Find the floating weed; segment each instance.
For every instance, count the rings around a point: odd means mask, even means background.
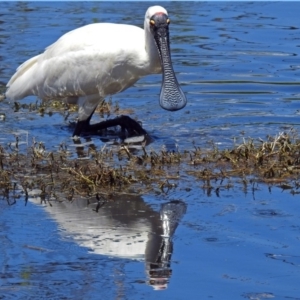
[[[74,159],[74,153],[64,144],[58,145],[57,150],[48,151],[44,143],[33,140],[30,145],[20,148],[18,136],[14,137],[16,141],[5,146],[0,145],[0,195],[5,199],[16,199],[22,196],[27,199],[35,190],[43,202],[52,199],[72,201],[75,197],[108,197],[113,194],[132,193],[133,189],[137,193],[166,193],[179,187],[186,180],[190,181],[194,178],[193,186],[203,189],[209,196],[213,191],[218,197],[223,190],[232,188],[236,184],[240,184],[245,191],[252,190],[257,182],[275,185],[294,194],[299,193],[300,188],[299,177],[300,167],[299,150],[300,142],[295,133],[281,133],[274,137],[269,137],[265,140],[243,139],[239,145],[235,139],[233,148],[220,149],[214,144],[208,149],[201,148],[194,145],[193,149],[186,149],[182,152],[162,149],[159,151],[142,147],[133,151],[126,145],[115,147],[105,146],[100,150],[89,144],[87,154],[77,150],[78,157]]]

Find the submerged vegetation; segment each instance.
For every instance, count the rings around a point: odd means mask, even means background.
[[[110,195],[121,193],[165,193],[171,189],[187,187],[182,182],[192,181],[194,186],[205,189],[209,192],[213,191],[218,194],[221,189],[233,187],[238,182],[246,187],[258,182],[278,185],[284,189],[290,189],[292,193],[298,193],[300,185],[299,177],[300,167],[299,151],[300,147],[300,140],[295,136],[283,133],[275,137],[269,137],[266,141],[260,140],[246,139],[240,144],[235,145],[230,149],[219,149],[215,146],[210,149],[206,149],[194,146],[194,149],[186,150],[182,152],[161,150],[157,152],[148,147],[141,146],[139,150],[132,151],[128,145],[108,147],[98,150],[91,143],[86,150],[80,143],[77,148],[77,157],[74,159],[74,151],[70,151],[66,145],[60,145],[58,151],[48,151],[46,145],[40,142],[33,141],[31,145],[27,145],[25,150],[20,150],[18,138],[7,146],[0,146],[0,195],[8,200],[21,197],[38,196],[43,200],[71,200],[77,197],[92,197],[109,199]]]

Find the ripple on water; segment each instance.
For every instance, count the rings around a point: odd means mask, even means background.
[[[116,214],[113,205],[119,202],[113,200],[105,218],[117,226],[107,228],[99,225],[101,213],[94,212],[95,207],[76,208],[75,203],[70,209],[50,208],[50,204],[41,206],[37,196],[39,191],[32,191],[32,201],[25,206],[21,199],[11,206],[0,200],[1,210],[0,258],[2,269],[0,293],[9,298],[95,299],[100,297],[110,299],[119,298],[142,299],[167,298],[192,299],[196,297],[222,299],[238,299],[299,298],[299,202],[296,194],[273,187],[269,188],[259,182],[258,189],[244,188],[239,184],[219,192],[202,188],[203,182],[183,175],[179,186],[167,192],[157,191],[155,195],[143,195],[139,200],[124,202],[123,213],[128,209],[128,217],[138,219],[136,231],[122,223],[124,214]],[[141,121],[155,141],[147,147],[153,151],[202,148],[229,147],[245,138],[264,138],[268,135],[274,136],[282,131],[299,132],[299,17],[300,5],[296,2],[192,2],[177,1],[165,4],[171,16],[171,46],[174,68],[188,100],[186,108],[172,114],[159,108],[160,75],[149,76],[142,79],[132,88],[112,97],[112,102],[118,102],[121,109],[132,109],[132,116]],[[142,25],[147,3],[135,3],[121,2],[116,5],[108,2],[19,2],[1,1],[0,6],[0,42],[1,46],[0,65],[0,91],[4,91],[7,82],[19,64],[42,51],[63,33],[75,28],[95,21],[120,22]],[[65,149],[73,160],[80,154],[70,138],[73,129],[68,123],[77,117],[72,113],[68,119],[65,113],[42,114],[22,108],[16,113],[14,104],[0,98],[0,146],[24,149],[34,142],[45,143],[47,151]],[[147,265],[142,262],[118,257],[104,251],[112,243],[115,251],[122,250],[140,254],[142,247],[133,252],[133,245],[145,245],[149,236],[160,241],[161,235],[153,235],[153,228],[159,229],[159,208],[162,203],[180,198],[187,204],[188,209],[174,236],[170,261],[172,271],[168,288],[162,293],[154,293],[145,284],[151,285]],[[83,137],[84,159],[90,158],[88,150],[93,144],[97,150],[117,146],[120,141],[111,136],[105,138],[94,136],[90,140]],[[128,237],[129,248],[120,243],[123,236]],[[27,102],[36,103],[36,98],[32,96]],[[145,211],[151,215],[146,218],[141,217]],[[136,211],[137,202],[143,206]]]

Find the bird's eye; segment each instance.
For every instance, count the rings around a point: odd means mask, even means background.
[[[170,24],[170,19],[168,18],[166,22],[168,23],[166,24]]]
[[[150,25],[154,26],[155,25],[155,21],[154,20],[150,20]]]

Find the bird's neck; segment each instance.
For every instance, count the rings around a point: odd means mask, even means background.
[[[148,55],[149,59],[150,66],[152,70],[153,73],[157,73],[161,72],[161,64],[157,47],[154,40],[152,33],[150,32],[149,25],[148,27],[146,23],[144,26],[145,34],[145,49]]]

